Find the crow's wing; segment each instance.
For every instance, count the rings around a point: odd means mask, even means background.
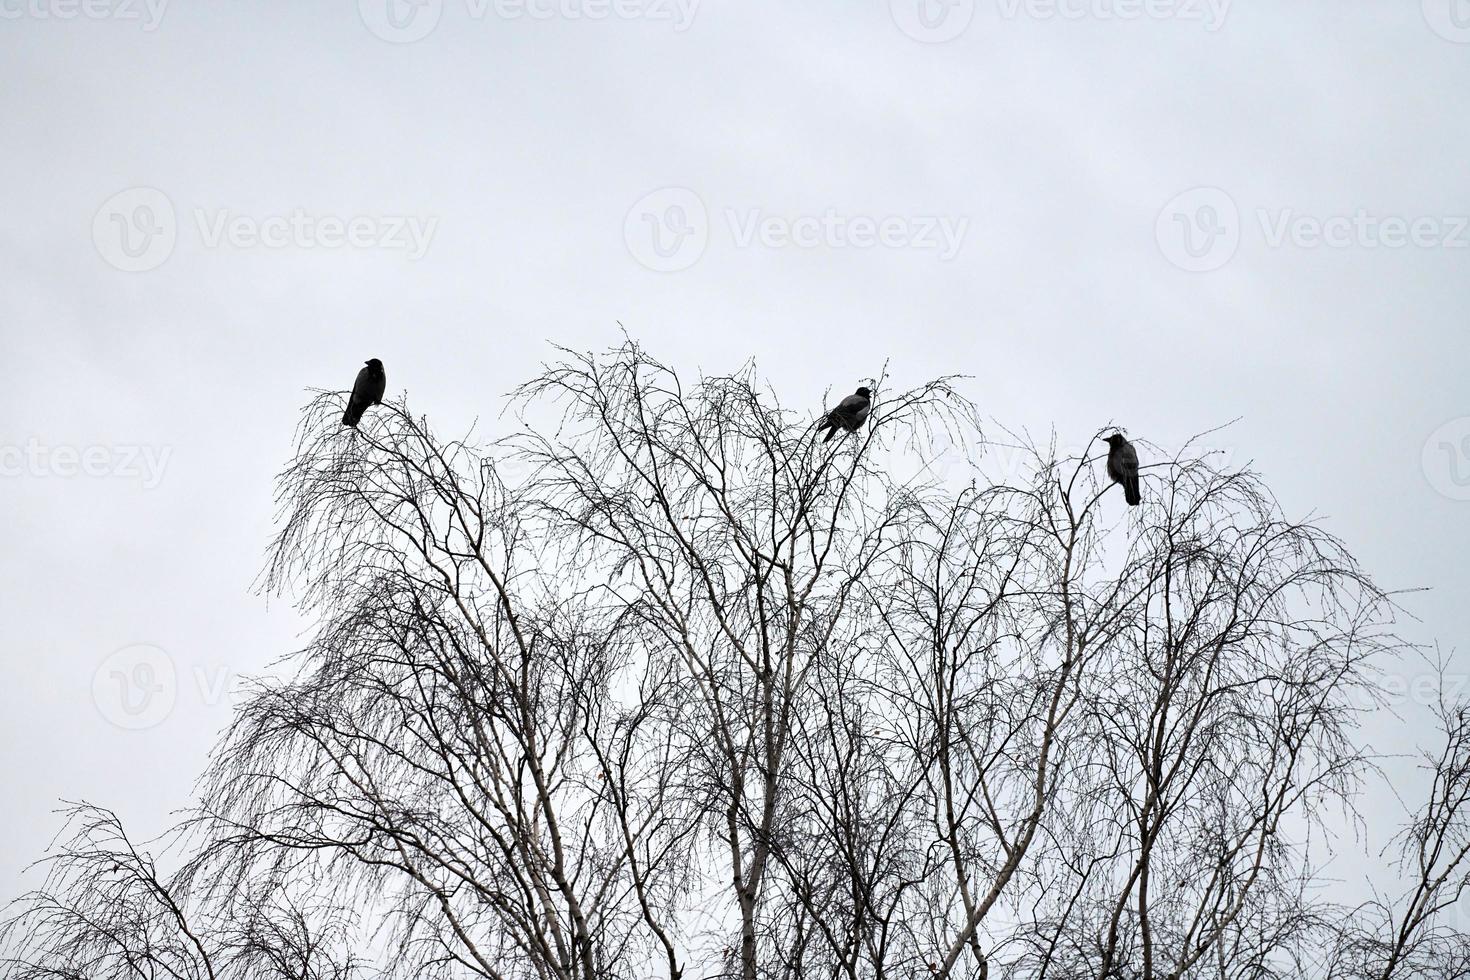
[[[1107,470],[1110,478],[1117,482],[1123,482],[1131,475],[1136,475],[1138,466],[1137,456],[1131,444],[1125,442],[1117,446],[1111,447],[1107,461]]]
[[[1120,450],[1120,466],[1124,473],[1123,483],[1125,492],[1125,501],[1132,506],[1141,504],[1141,497],[1139,479],[1139,462],[1136,451],[1131,443],[1124,443]]]
[[[1141,501],[1139,481],[1139,464],[1137,454],[1132,444],[1125,441],[1110,449],[1107,465],[1108,474],[1112,480],[1122,485],[1127,503],[1131,505],[1138,505]]]
[[[365,366],[359,370],[354,383],[352,394],[352,401],[365,407],[373,403],[383,390],[385,379],[383,384],[376,383],[371,367]]]
[[[386,388],[386,373],[383,369],[368,377],[367,392],[372,404],[381,404]],[[366,368],[363,370],[371,370]]]
[[[839,424],[850,430],[855,429],[866,419],[870,408],[870,400],[858,394],[846,396],[829,414],[829,424]]]
[[[1131,443],[1125,442],[1119,447],[1119,463],[1124,475],[1136,477],[1139,469],[1139,460],[1135,449]]]
[[[343,418],[343,425],[356,426],[365,410],[374,400],[371,390],[374,386],[371,369],[364,365],[357,374]],[[379,397],[381,394],[381,388],[385,386],[385,378],[383,385],[379,385]]]
[[[840,428],[848,432],[855,431],[867,418],[870,408],[870,400],[856,393],[846,397],[834,408],[824,415],[817,427],[819,431],[829,429],[831,430],[824,442],[830,441]]]

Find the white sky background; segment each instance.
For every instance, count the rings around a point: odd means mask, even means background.
[[[58,798],[113,805],[140,837],[155,834],[182,805],[230,708],[225,686],[303,643],[291,609],[250,594],[272,527],[271,492],[308,387],[347,387],[365,357],[384,359],[390,385],[445,433],[496,432],[505,394],[551,355],[546,341],[599,350],[619,340],[615,321],[680,369],[728,372],[752,356],[787,404],[819,406],[826,388],[844,394],[889,361],[896,386],[958,371],[987,416],[1077,445],[1110,420],[1169,450],[1196,432],[1242,417],[1212,444],[1255,463],[1290,515],[1320,514],[1386,588],[1433,587],[1406,599],[1405,637],[1463,649],[1470,621],[1470,331],[1470,180],[1470,1],[1206,2],[1186,0],[1059,0],[933,0],[927,31],[912,0],[829,2],[623,0],[602,20],[578,15],[581,0],[534,0],[545,18],[475,0],[431,0],[395,35],[381,0],[298,3],[83,0],[0,0],[0,636],[0,900],[14,895],[55,830]],[[134,717],[124,712],[108,656],[142,643],[175,686]],[[241,237],[299,209],[312,220],[365,218],[370,247],[338,245],[329,224],[272,247]],[[1412,694],[1364,733],[1383,751],[1403,751],[1429,732]],[[843,230],[813,245],[779,244],[779,225],[833,213]],[[435,223],[423,256],[379,243],[401,215]],[[674,204],[695,232],[662,258],[647,220],[678,227]],[[123,252],[116,220],[147,222],[166,232]],[[1311,240],[1311,222],[1362,213],[1331,246]],[[1363,802],[1374,828],[1388,830],[1398,806],[1381,791]],[[890,216],[889,243],[862,247],[845,233]],[[930,217],[964,230],[949,258],[925,230]],[[71,474],[66,450],[91,450],[91,474]],[[774,218],[763,242],[742,237],[751,218]],[[244,231],[211,237],[223,211]],[[1403,685],[1426,674],[1417,662],[1394,671]]]

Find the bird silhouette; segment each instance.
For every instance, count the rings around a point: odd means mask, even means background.
[[[372,405],[380,404],[386,388],[386,375],[381,361],[375,357],[365,362],[365,366],[358,373],[342,419],[343,426],[356,427],[366,409]]]
[[[1131,506],[1138,506],[1141,502],[1139,478],[1139,459],[1133,446],[1121,433],[1115,433],[1106,439],[1110,447],[1107,463],[1107,471],[1112,480],[1123,485],[1126,503]]]
[[[846,397],[834,408],[827,413],[817,425],[817,431],[828,431],[823,443],[829,442],[839,431],[854,432],[861,426],[868,416],[871,408],[871,391],[866,387],[859,387],[854,394]]]

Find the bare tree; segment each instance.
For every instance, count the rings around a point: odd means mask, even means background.
[[[1458,926],[1457,908],[1470,890],[1470,705],[1445,697],[1443,679],[1448,663],[1442,658],[1434,662],[1440,695],[1433,707],[1443,741],[1422,753],[1421,770],[1427,784],[1422,803],[1407,807],[1409,817],[1394,841],[1402,889],[1396,894],[1380,889],[1372,900],[1338,915],[1323,945],[1324,975],[1352,980],[1391,980],[1408,977],[1417,980],[1462,980],[1470,976],[1470,935]]]
[[[1381,980],[1449,938],[1424,926],[1463,883],[1464,721],[1451,731],[1431,804],[1406,839],[1421,886],[1383,915],[1407,939],[1369,942],[1364,909],[1347,914],[1318,902],[1312,840],[1329,810],[1348,810],[1369,767],[1355,737],[1357,711],[1373,699],[1374,663],[1395,651],[1391,601],[1320,526],[1287,519],[1255,475],[1222,471],[1189,447],[1143,470],[1145,506],[1126,509],[1101,469],[1103,442],[1072,458],[1008,433],[1017,471],[983,485],[951,486],[934,459],[950,445],[985,446],[976,410],[944,379],[900,393],[881,378],[867,425],[827,446],[812,438],[822,399],[792,412],[747,369],[691,384],[631,341],[603,356],[564,351],[513,399],[525,427],[490,446],[438,437],[400,401],[372,410],[356,432],[337,427],[342,395],[324,392],[308,405],[279,487],[280,523],[262,585],[293,598],[319,629],[283,666],[286,679],[259,681],[214,755],[163,875],[105,810],[77,809],[78,831],[5,926],[9,977],[428,978],[790,977],[1257,978],[1284,976],[1327,933],[1339,961],[1382,962]],[[129,870],[114,882],[93,872],[112,860]]]

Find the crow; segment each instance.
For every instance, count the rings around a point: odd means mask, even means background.
[[[380,404],[386,388],[386,375],[381,361],[375,357],[365,362],[365,367],[358,372],[342,421],[343,426],[356,427],[366,409],[372,405]]]
[[[1110,449],[1107,464],[1107,472],[1113,481],[1122,484],[1127,505],[1136,506],[1141,503],[1139,480],[1139,463],[1137,454],[1132,444],[1121,433],[1115,433],[1107,438]]]
[[[866,387],[859,387],[854,394],[843,399],[836,408],[827,413],[817,425],[817,431],[829,430],[823,443],[830,442],[840,429],[846,432],[855,432],[868,417],[871,405],[871,391]]]

